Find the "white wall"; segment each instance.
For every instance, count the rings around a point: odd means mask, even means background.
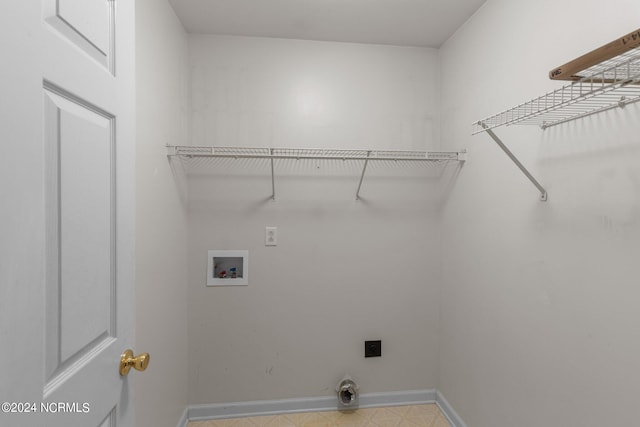
[[[547,79],[548,70],[637,28],[640,3],[630,0],[612,0],[603,8],[602,2],[570,0],[564,2],[512,0],[491,0],[441,48],[442,72],[442,133],[444,146],[464,144],[470,151],[470,160],[459,175],[443,213],[443,277],[439,388],[470,427],[636,425],[640,380],[636,357],[640,352],[640,296],[636,267],[640,249],[640,105],[630,106],[543,131],[526,127],[499,128],[496,132],[549,191],[549,202],[539,202],[536,190],[487,135],[470,136],[472,122],[539,95],[560,84]]]
[[[437,81],[436,50],[276,39],[209,36],[190,36],[192,80],[192,132],[194,144],[247,146],[366,148],[380,149],[387,148],[422,149],[437,142],[438,107],[436,93]]]
[[[187,312],[186,265],[187,243],[186,206],[166,156],[165,144],[184,144],[188,137],[187,115],[188,105],[187,37],[172,9],[166,1],[138,0],[136,4],[137,94],[137,139],[136,310],[136,352],[149,352],[151,356],[149,368],[143,373],[135,373],[135,385],[136,427],[175,427],[187,404]]]
[[[334,395],[337,382],[348,372],[361,386],[361,393],[436,388],[436,375],[440,246],[438,182],[432,170],[416,167],[391,171],[388,164],[371,168],[363,185],[361,202],[354,200],[361,163],[288,161],[276,163],[276,201],[270,200],[271,182],[268,163],[257,161],[218,161],[197,170],[189,176],[189,400],[191,404]],[[191,128],[194,145],[402,149],[436,148],[438,116],[437,51],[429,49],[234,37],[190,36],[192,117]],[[249,286],[206,288],[206,255],[208,249],[249,249]],[[382,358],[364,359],[364,340],[382,339]],[[264,247],[265,226],[278,226],[279,246]]]

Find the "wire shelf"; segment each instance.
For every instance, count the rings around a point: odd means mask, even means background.
[[[207,163],[215,159],[222,159],[226,161],[256,159],[265,159],[270,165],[270,170],[272,186],[272,197],[275,201],[275,173],[274,160],[320,160],[332,162],[351,163],[357,161],[361,168],[360,177],[356,193],[356,199],[359,199],[360,189],[369,163],[375,163],[382,166],[404,164],[446,165],[451,162],[464,162],[466,158],[466,151],[433,151],[366,150],[316,149],[292,148],[230,147],[174,146],[167,146],[169,158],[177,158],[192,168],[216,167]]]
[[[284,159],[305,159],[330,160],[334,159],[341,160],[400,161],[425,161],[429,162],[452,161],[463,161],[464,152],[446,152],[387,150],[358,150],[324,149],[284,148],[217,147],[187,146],[168,146],[169,156],[178,156],[190,158],[197,157],[225,158]]]
[[[579,73],[579,80],[512,108],[473,123],[472,135],[501,126],[517,124],[528,125],[537,125],[545,129],[549,127],[640,101],[640,48],[636,48],[615,57],[588,68]]]

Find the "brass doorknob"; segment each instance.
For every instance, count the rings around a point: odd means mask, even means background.
[[[147,368],[149,363],[150,357],[148,353],[143,353],[139,355],[134,357],[134,353],[131,349],[127,349],[121,356],[119,370],[121,376],[126,376],[129,372],[132,367],[139,371],[143,371]]]

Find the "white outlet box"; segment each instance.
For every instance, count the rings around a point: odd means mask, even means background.
[[[265,230],[265,246],[277,246],[277,227],[266,227]]]
[[[207,275],[207,286],[223,286],[248,285],[248,250],[208,250]]]

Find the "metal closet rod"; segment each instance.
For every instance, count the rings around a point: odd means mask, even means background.
[[[215,147],[167,146],[169,156],[183,156],[189,158],[221,158],[244,159],[270,159],[272,191],[271,199],[275,200],[276,195],[275,188],[275,181],[274,160],[279,159],[304,160],[360,160],[364,161],[356,193],[356,200],[360,200],[360,192],[369,161],[416,161],[421,162],[466,161],[466,149],[459,152],[448,151],[436,152],[365,150],[345,150],[301,149],[301,151],[317,151],[323,153],[328,151],[334,153],[333,155],[319,154],[275,154],[274,150],[288,150],[271,148],[253,149],[262,151],[262,154],[246,152],[237,153],[227,152],[217,152]],[[366,152],[366,156],[362,155],[353,155],[353,152]],[[237,147],[238,150],[252,150],[252,148]],[[405,154],[399,156],[387,155],[391,153],[400,153]],[[222,147],[226,150],[234,150],[229,147]],[[263,152],[268,149],[268,154]]]
[[[463,161],[462,157],[467,151],[455,152],[427,152],[426,156],[422,157],[384,156],[370,155],[376,151],[371,150],[366,156],[340,155],[319,155],[297,154],[251,154],[211,153],[184,153],[178,152],[169,154],[169,156],[183,156],[191,158],[205,158],[209,157],[214,158],[251,159],[280,159],[303,160],[362,160],[385,161],[445,161],[449,160],[456,161]]]
[[[244,159],[281,159],[304,160],[356,160],[401,161],[434,161],[461,160],[457,158],[423,158],[388,156],[384,157],[354,156],[333,156],[297,155],[278,155],[280,154],[268,155],[234,154],[217,154],[213,155],[201,154],[179,154],[177,155],[188,157],[203,157]]]

